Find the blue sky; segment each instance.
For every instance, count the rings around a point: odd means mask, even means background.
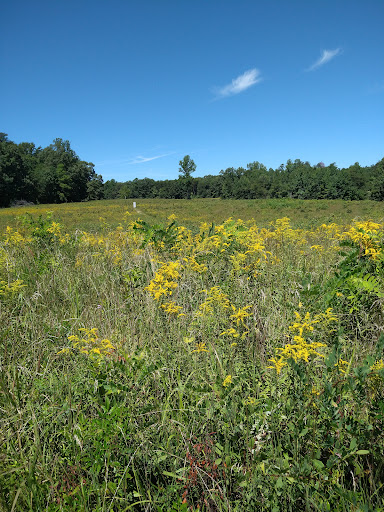
[[[81,159],[93,162],[104,179],[129,180],[134,178],[173,179],[178,177],[178,161],[188,153],[198,166],[195,176],[219,173],[222,168],[244,166],[256,160],[273,169],[290,159],[328,163],[335,162],[340,168],[357,162],[369,166],[384,157],[384,45],[382,35],[384,4],[382,0],[349,1],[228,0],[49,0],[3,2],[0,22],[1,96],[0,127],[15,142],[29,141],[44,147],[57,137],[67,139]]]

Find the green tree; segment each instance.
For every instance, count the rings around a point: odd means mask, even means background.
[[[189,155],[186,155],[179,163],[179,180],[181,180],[182,188],[182,194],[184,198],[190,199],[194,190],[194,180],[191,175],[196,169],[196,165]]]
[[[12,201],[25,198],[27,171],[17,145],[13,142],[8,140],[7,135],[2,133],[0,143],[0,207],[8,206]]]
[[[103,198],[104,196],[104,190],[103,179],[101,175],[95,173],[87,184],[87,199],[90,200],[98,200]]]
[[[122,184],[113,179],[109,180],[104,183],[104,198],[107,199],[115,199],[119,198],[119,192],[121,188]]]
[[[375,200],[384,201],[384,158],[371,167],[371,198]]]
[[[191,159],[189,155],[185,155],[183,159],[179,161],[179,177],[183,178],[187,178],[191,177],[191,174],[196,171],[196,166],[195,162]]]
[[[32,173],[32,178],[36,185],[37,193],[37,200],[42,203],[53,202],[81,201],[88,198],[88,183],[95,177],[94,164],[82,161],[71,148],[69,141],[56,138],[51,145],[45,148],[38,153],[37,158],[38,162]]]

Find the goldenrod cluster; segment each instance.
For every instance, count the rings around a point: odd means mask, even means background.
[[[383,358],[375,362],[370,368],[371,372],[369,378],[368,385],[370,394],[373,398],[380,393],[381,395],[384,391],[384,377],[383,373],[384,367],[384,363]]]
[[[384,235],[383,231],[384,225],[370,221],[361,222],[355,221],[350,228],[341,235],[341,239],[350,239],[360,248],[362,255],[366,256],[373,260],[381,259],[383,256],[383,250],[382,248]]]
[[[230,302],[227,294],[222,291],[219,286],[215,286],[207,290],[202,290],[201,294],[202,293],[206,293],[206,297],[205,301],[200,304],[199,309],[195,316],[200,316],[209,315],[213,314],[215,306],[221,309],[225,309],[230,307]]]
[[[233,383],[232,378],[232,376],[231,375],[227,375],[223,382],[223,387],[227,387],[231,384]]]
[[[174,291],[177,287],[177,281],[180,277],[180,273],[179,271],[183,268],[179,260],[171,261],[162,265],[157,271],[154,278],[146,288],[145,288],[156,301],[158,301],[164,296],[168,296],[172,295]]]
[[[100,339],[96,328],[80,328],[79,331],[82,335],[72,335],[67,338],[72,344],[72,348],[77,350],[81,353],[89,356],[98,360],[112,354],[115,349],[110,340],[106,339]],[[71,350],[68,348],[63,348],[58,354],[67,353]]]
[[[64,244],[70,241],[70,235],[67,233],[62,233],[63,228],[59,223],[52,221],[50,226],[46,229],[47,232],[53,235],[56,240],[58,240],[60,244]]]
[[[165,310],[164,311],[170,315],[184,316],[185,315],[181,312],[183,307],[176,305],[176,303],[172,301],[161,305],[161,308]]]
[[[20,231],[9,226],[7,226],[5,235],[4,244],[6,246],[22,246],[27,244],[32,241],[31,237],[25,237]]]
[[[0,283],[0,297],[5,297],[16,294],[16,293],[20,292],[22,288],[26,286],[23,282],[22,280],[18,279],[18,280],[8,283],[5,281],[1,280]]]
[[[317,350],[326,346],[326,344],[320,342],[312,341],[309,337],[313,332],[317,324],[321,325],[326,329],[331,322],[337,321],[337,317],[333,313],[331,308],[328,308],[325,313],[316,314],[313,319],[308,311],[305,315],[295,312],[296,321],[288,327],[293,334],[292,341],[283,347],[276,349],[276,357],[269,360],[274,364],[268,368],[274,368],[279,375],[283,367],[287,365],[290,358],[296,362],[301,361],[308,363],[311,356],[325,357]]]
[[[267,228],[259,228],[253,220],[247,222],[230,218],[218,226],[202,223],[197,233],[182,226],[174,226],[175,236],[167,247],[161,242],[156,246],[145,238],[145,234],[134,228],[136,223],[130,220],[131,215],[127,212],[126,219],[114,230],[102,219],[103,230],[99,233],[77,232],[72,235],[66,233],[60,224],[52,221],[45,229],[60,245],[72,241],[77,250],[74,262],[75,268],[85,266],[94,258],[126,272],[132,261],[150,261],[153,269],[153,277],[145,289],[171,321],[179,317],[188,317],[184,306],[188,298],[188,286],[205,294],[199,303],[189,308],[191,321],[203,324],[208,317],[213,322],[217,317],[217,336],[229,337],[232,342],[244,339],[251,323],[252,308],[251,304],[234,303],[226,292],[211,279],[217,268],[227,273],[237,287],[249,279],[253,284],[268,265],[278,265],[286,250],[294,251],[297,256],[310,259],[323,258],[339,249],[341,240],[350,240],[361,249],[361,256],[377,261],[383,258],[384,225],[370,221],[364,222],[354,222],[348,229],[331,222],[312,230],[293,229],[287,216],[272,222]],[[313,336],[329,330],[337,319],[329,308],[324,314],[295,313],[295,319],[290,326],[290,342],[276,350],[275,357],[270,360],[279,374],[289,359],[308,362],[313,358],[322,357],[322,349],[326,345]],[[109,340],[99,340],[94,329],[84,329],[81,336],[70,337],[74,347],[85,354],[104,355],[115,349]],[[33,240],[25,231],[8,227],[1,241],[0,261],[10,261],[9,254]],[[25,286],[21,280],[10,279],[0,275],[0,296],[15,294]],[[200,353],[208,351],[204,342],[197,342],[193,352]],[[338,367],[341,373],[346,366],[340,361]],[[170,223],[176,219],[174,215],[167,218]],[[194,332],[195,325],[189,330]]]

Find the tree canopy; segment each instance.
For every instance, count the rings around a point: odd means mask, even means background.
[[[196,171],[196,166],[195,162],[191,159],[189,155],[186,155],[179,163],[179,177],[182,178],[190,178],[192,173]]]
[[[15,143],[9,139],[6,133],[0,132],[0,207],[6,207],[21,200],[37,203],[57,203],[101,199],[128,198],[171,198],[178,199],[200,197],[247,199],[268,198],[329,199],[359,200],[361,199],[384,200],[384,158],[374,165],[363,167],[357,162],[347,168],[339,168],[334,162],[326,166],[322,161],[313,166],[308,161],[290,160],[275,169],[268,169],[261,163],[257,161],[249,163],[245,168],[228,167],[216,175],[209,174],[203,177],[194,178],[192,174],[196,171],[196,164],[188,154],[179,163],[179,178],[171,180],[155,180],[151,178],[135,179],[124,182],[119,182],[113,179],[104,183],[101,175],[96,174],[93,163],[81,160],[71,147],[69,141],[57,138],[46,148],[37,147],[31,142]]]
[[[88,199],[100,199],[103,195],[103,181],[101,176],[96,174],[94,170],[94,164],[81,160],[71,148],[69,141],[56,138],[51,145],[45,148],[37,147],[32,143],[24,142],[17,144],[9,140],[5,133],[0,133],[0,206],[7,206],[16,201],[21,200],[42,203],[56,203],[74,201],[82,201]]]
[[[138,179],[121,183],[111,180],[106,182],[104,189],[106,198],[126,197],[139,198],[187,198],[191,196],[205,198],[209,197],[243,199],[271,198],[330,199],[358,200],[363,199],[384,200],[384,159],[371,166],[363,167],[357,162],[347,168],[339,168],[334,162],[326,166],[322,161],[312,166],[309,162],[298,160],[289,160],[275,169],[268,169],[262,164],[256,161],[248,164],[245,168],[241,167],[237,168],[230,167],[220,171],[219,175],[208,175],[194,178],[190,175],[197,169],[194,163],[188,155],[179,164],[179,178],[175,180],[162,180],[156,181],[150,178]]]

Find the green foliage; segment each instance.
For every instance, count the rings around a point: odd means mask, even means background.
[[[0,206],[7,206],[14,201],[22,200],[45,203],[56,203],[72,201],[81,201],[87,199],[100,199],[103,195],[103,185],[101,176],[95,174],[93,163],[83,162],[70,147],[70,143],[59,138],[55,139],[51,145],[45,148],[36,148],[33,143],[25,143],[15,144],[3,136],[0,142]]]
[[[202,198],[206,197],[244,199],[271,198],[324,199],[342,199],[347,201],[369,199],[380,200],[384,197],[383,186],[383,160],[370,167],[361,167],[357,162],[348,168],[340,169],[333,163],[327,166],[317,164],[313,166],[308,162],[303,162],[297,158],[295,161],[289,160],[276,169],[268,169],[258,161],[247,164],[246,168],[240,167],[236,169],[232,167],[222,170],[217,176],[209,175],[202,177],[194,178],[190,175],[195,171],[195,164],[187,154],[179,163],[179,180],[161,180],[157,181],[146,178],[119,183],[111,181],[106,188],[106,197],[155,198],[189,198],[193,196]]]
[[[342,258],[337,265],[334,275],[325,285],[327,302],[343,313],[343,324],[346,329],[353,330],[366,323],[365,319],[369,316],[376,320],[381,314],[381,300],[384,296],[384,272],[383,259],[381,254],[384,248],[383,240],[375,234],[361,228],[357,233],[355,240],[345,240],[340,243],[341,247],[345,248],[341,253]],[[373,257],[369,251],[373,251],[377,257]],[[363,243],[367,243],[370,247],[366,249]]]
[[[185,178],[190,178],[192,173],[196,171],[196,166],[195,162],[191,159],[189,155],[186,155],[179,163],[179,169],[180,177]]]
[[[165,226],[158,224],[151,225],[143,220],[139,220],[134,223],[133,228],[134,230],[143,234],[143,239],[141,245],[142,248],[150,244],[158,250],[164,250],[168,251],[172,248],[176,241],[178,233],[177,227],[174,221],[169,223]]]
[[[194,191],[194,180],[191,175],[196,171],[196,166],[195,162],[191,159],[189,155],[186,155],[179,163],[180,167],[179,168],[179,173],[180,189],[181,197],[184,198],[190,199]]]
[[[43,242],[49,244],[53,242],[56,238],[52,218],[52,212],[47,212],[45,216],[41,214],[38,218],[34,218],[31,214],[27,213],[25,215],[21,215],[19,218],[21,225],[25,227],[31,235],[34,240],[38,242]]]
[[[101,175],[96,174],[92,163],[81,160],[71,148],[69,141],[57,138],[46,148],[37,147],[32,143],[23,142],[18,145],[8,139],[4,132],[0,138],[0,208],[21,200],[42,203],[56,203],[91,200],[125,198],[162,198],[189,199],[193,197],[206,197],[244,199],[271,198],[324,199],[342,199],[346,201],[368,199],[379,201],[384,199],[384,159],[369,167],[361,167],[357,162],[348,168],[340,169],[333,163],[327,166],[321,163],[314,166],[298,159],[290,160],[276,169],[268,169],[258,162],[251,162],[245,167],[234,168],[230,167],[221,171],[218,176],[209,175],[197,178],[191,176],[196,170],[196,163],[187,154],[179,163],[179,178],[175,180],[154,180],[149,178],[137,179],[121,183],[109,179],[104,185]]]
[[[23,159],[20,153],[18,146],[12,142],[7,140],[6,135],[0,142],[0,207],[8,206],[14,200],[26,197],[28,181],[27,178],[27,170],[23,163]]]
[[[279,222],[251,224],[255,247],[261,232],[265,249],[247,254],[241,243],[249,233],[248,224],[230,220],[221,225],[222,210],[208,222],[187,234],[163,213],[143,202],[142,210],[147,221],[133,221],[113,229],[95,223],[87,234],[81,224],[70,234],[49,214],[38,217],[24,216],[19,232],[9,229],[0,240],[0,280],[9,283],[23,281],[22,294],[0,302],[0,510],[18,512],[27,510],[70,511],[264,511],[381,511],[384,506],[384,345],[382,308],[383,260],[362,249],[357,237],[369,232],[354,230],[355,239],[342,246],[342,256],[336,252],[338,242],[315,228],[304,232]],[[183,277],[173,274],[177,285],[171,298],[181,304],[184,315],[169,315],[151,299],[146,288],[166,261],[169,273],[176,267]],[[311,360],[287,358],[287,364],[278,375],[268,359],[302,330],[308,344],[320,341],[325,345]],[[90,357],[80,342],[79,328],[101,342],[111,340],[100,357]],[[277,207],[302,209],[308,206],[285,199],[283,204],[273,199],[262,207],[277,216]],[[331,304],[336,317],[331,325],[325,321],[332,315],[323,313]],[[183,216],[191,217],[191,202],[185,201]],[[382,248],[380,230],[374,238],[377,251]],[[186,242],[179,254],[177,248],[183,232]],[[250,215],[262,204],[249,202]],[[235,326],[238,333],[231,339],[228,326]],[[260,259],[258,267],[245,268]],[[170,277],[163,272],[163,285]]]

